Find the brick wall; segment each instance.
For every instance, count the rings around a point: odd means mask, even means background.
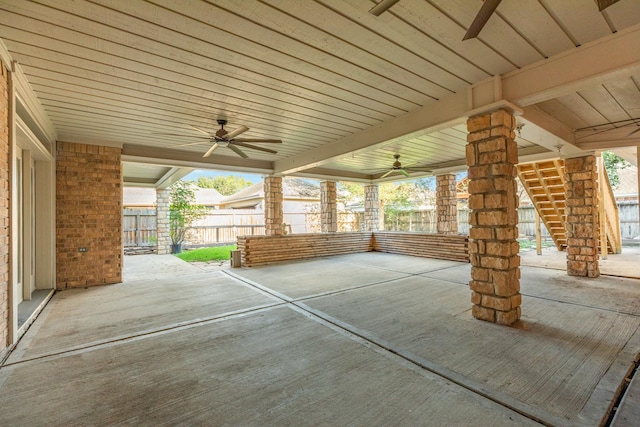
[[[57,143],[56,172],[56,264],[57,289],[99,285],[122,282],[122,191],[121,148],[116,148],[82,144],[64,143]],[[82,247],[87,248],[86,252],[79,252]]]
[[[10,221],[9,212],[9,190],[10,186],[9,177],[9,101],[8,78],[8,71],[1,62],[0,65],[1,73],[0,82],[0,352],[9,345],[9,328],[10,326],[8,298],[9,294],[9,225]]]

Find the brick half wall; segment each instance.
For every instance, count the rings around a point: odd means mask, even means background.
[[[56,288],[61,289],[109,284],[122,282],[122,183],[121,148],[59,142],[57,146],[56,173]],[[86,252],[81,252],[79,248],[86,248]]]

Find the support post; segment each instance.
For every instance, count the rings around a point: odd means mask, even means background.
[[[601,154],[597,156],[598,184],[599,193],[598,204],[599,226],[599,237],[600,255],[602,259],[606,260],[608,257],[608,253],[606,232],[604,199],[605,195],[605,190],[604,185],[605,181],[604,172],[605,174],[604,166],[604,162]]]
[[[284,234],[283,213],[283,202],[282,179],[281,177],[267,176],[264,180],[264,204],[265,226],[265,235],[279,236]]]
[[[330,233],[337,232],[338,227],[337,224],[337,197],[336,182],[332,181],[323,181],[321,184],[321,231],[324,233]]]
[[[364,211],[365,231],[369,231],[373,232],[379,230],[380,218],[380,202],[379,200],[378,185],[376,184],[364,186],[365,199],[364,204]]]
[[[437,233],[442,234],[457,234],[458,230],[457,219],[457,207],[456,174],[445,174],[436,176],[436,201],[437,223]]]
[[[170,189],[156,189],[156,243],[157,247],[156,252],[159,255],[171,253],[170,247],[171,243],[170,232],[170,220],[169,216],[170,198]]]
[[[567,242],[567,274],[571,276],[599,277],[598,253],[599,229],[598,201],[599,197],[597,177],[596,158],[592,155],[581,157],[565,159],[566,226]]]
[[[541,229],[541,220],[536,208],[534,206],[535,223],[536,245],[536,249],[537,255],[542,255]]]
[[[516,176],[516,165],[518,161],[517,145],[514,139],[515,119],[510,112],[503,109],[470,117],[467,122],[468,136],[466,149],[469,183],[470,232],[469,247],[470,260],[472,265],[470,287],[472,294],[472,314],[476,318],[509,326],[519,320],[521,315],[520,274],[520,263],[517,224],[518,220],[517,211],[518,202]]]

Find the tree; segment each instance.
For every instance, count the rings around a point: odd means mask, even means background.
[[[603,151],[602,154],[604,166],[608,176],[611,185],[614,190],[619,186],[620,182],[619,170],[624,169],[630,166],[630,163],[629,163],[614,153],[610,151]]]
[[[355,203],[362,202],[364,199],[364,185],[360,183],[346,182],[341,181],[337,183],[338,196],[337,196],[345,205]]]
[[[202,176],[198,178],[196,185],[201,188],[212,188],[217,190],[221,194],[227,196],[237,193],[239,190],[254,185],[250,181],[238,176],[231,176],[226,176],[206,177]]]
[[[207,209],[202,205],[195,204],[195,189],[192,181],[178,181],[169,188],[170,192],[169,223],[170,221],[170,236],[173,245],[180,245],[184,242],[193,223],[206,215]]]

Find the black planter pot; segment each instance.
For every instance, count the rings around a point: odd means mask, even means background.
[[[172,254],[176,254],[181,253],[181,244],[171,244],[171,252]]]

